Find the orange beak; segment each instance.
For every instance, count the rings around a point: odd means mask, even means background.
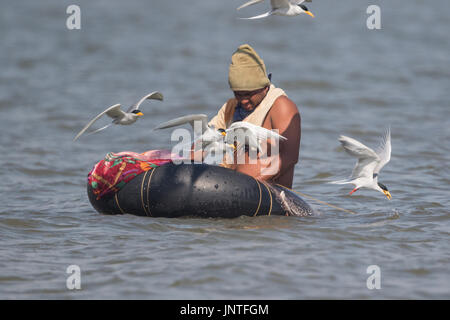
[[[389,191],[387,191],[383,190],[383,192],[390,201],[392,198],[392,197]]]

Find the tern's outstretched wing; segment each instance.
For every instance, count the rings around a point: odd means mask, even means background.
[[[275,139],[288,140],[285,137],[275,132],[276,131],[269,130],[260,126],[255,125],[245,121],[237,121],[239,122],[235,122],[227,129],[227,133],[233,131],[240,129],[244,130],[246,134],[250,134],[254,136],[259,140]]]
[[[265,0],[251,0],[238,7],[237,10],[239,10],[248,6],[264,1]]]
[[[289,0],[290,3],[294,5],[298,5],[304,2],[312,2],[312,0]]]
[[[112,123],[109,124],[105,126],[95,130],[86,134],[87,135],[95,134],[96,133],[102,131],[112,125],[114,124]]]
[[[237,141],[237,149],[238,153],[244,151],[243,146],[248,145],[250,149],[258,151],[262,149],[261,143],[270,139],[277,139],[286,140],[288,139],[271,130],[249,123],[249,122],[240,121],[232,124],[226,131],[226,142],[231,144]]]
[[[131,106],[127,111],[128,112],[130,112],[134,110],[138,110],[140,105],[146,100],[148,99],[152,99],[156,100],[163,101],[163,96],[160,92],[156,91],[146,95],[140,99],[137,103]]]
[[[355,157],[359,159],[358,160],[352,172],[351,179],[355,179],[365,177],[370,177],[372,180],[375,167],[376,167],[380,160],[378,156],[372,149],[368,147],[356,140],[345,136],[340,136],[338,140],[340,141],[346,152]]]
[[[289,8],[290,1],[288,0],[271,0],[271,4],[272,10],[283,8]]]
[[[371,158],[378,159],[378,155],[370,148],[366,146],[358,141],[352,138],[345,136],[341,135],[338,140],[339,140],[344,148],[345,151],[351,155],[358,158]]]
[[[108,108],[99,114],[88,123],[76,136],[73,140],[74,141],[75,141],[93,124],[105,114],[110,117],[114,119],[120,118],[124,116],[125,116],[125,114],[120,108],[121,104],[117,104]]]
[[[159,129],[163,129],[182,125],[188,123],[192,124],[191,125],[194,129],[195,131],[194,122],[199,121],[201,121],[201,126],[202,132],[199,134],[203,134],[208,128],[208,119],[207,115],[203,114],[191,114],[193,115],[189,115],[170,120],[161,124],[157,126],[154,130]]]
[[[366,178],[370,180],[373,179],[374,170],[377,164],[378,164],[378,160],[377,160],[373,158],[359,158],[353,170],[351,175],[350,180],[354,180],[360,178]]]
[[[267,17],[271,15],[271,11],[267,12],[263,14],[247,18],[239,18],[242,19],[258,19]]]
[[[353,182],[349,179],[343,179],[345,180],[341,180],[328,182],[326,183],[330,184],[349,184]]]
[[[376,174],[390,161],[391,155],[391,138],[390,129],[388,128],[385,133],[382,141],[379,148],[377,150],[377,154],[380,160],[376,167],[375,168],[374,173]]]

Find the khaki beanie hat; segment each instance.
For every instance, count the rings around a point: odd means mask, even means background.
[[[251,91],[263,88],[271,83],[269,79],[268,79],[264,62],[249,44],[243,44],[233,53],[229,70],[229,84],[232,91]]]

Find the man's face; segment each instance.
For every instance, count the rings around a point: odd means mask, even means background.
[[[268,87],[252,91],[234,91],[235,98],[236,98],[241,107],[248,111],[252,111],[253,110],[259,105],[264,98],[267,93],[268,89]]]

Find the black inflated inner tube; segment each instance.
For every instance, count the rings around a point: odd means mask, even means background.
[[[88,184],[88,196],[91,203],[98,212],[105,214],[131,214],[139,216],[162,217],[169,218],[187,216],[232,218],[240,216],[289,215],[279,200],[278,193],[283,190],[289,198],[297,203],[305,211],[312,211],[308,204],[299,197],[287,189],[261,182],[250,176],[221,167],[202,164],[166,164],[149,171],[142,173],[129,182],[116,194],[103,196],[98,201],[93,193],[92,187]]]

